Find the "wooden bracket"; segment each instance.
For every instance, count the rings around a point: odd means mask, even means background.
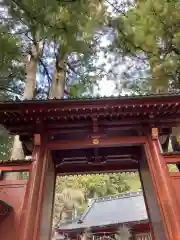
[[[152,138],[155,139],[153,140],[158,139],[158,128],[152,128]]]
[[[41,145],[41,138],[40,134],[34,134],[34,145],[39,146]]]

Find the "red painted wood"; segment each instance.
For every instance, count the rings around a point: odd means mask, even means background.
[[[169,172],[169,174],[171,177],[178,178],[180,177],[180,172]]]
[[[35,240],[39,240],[40,238],[40,226],[41,222],[42,208],[43,203],[44,189],[46,174],[46,170],[48,165],[49,155],[49,151],[47,149],[43,149],[45,150],[43,157],[42,155],[42,164],[41,175],[40,184],[39,188],[38,195],[37,209],[36,216],[34,224],[34,232],[33,239]],[[39,158],[38,161],[41,161],[41,158]]]
[[[178,204],[178,213],[180,216],[180,187],[179,189],[180,183],[180,172],[176,172],[174,173],[170,173],[172,184],[174,188],[175,194],[176,192],[176,197]]]
[[[136,136],[127,136],[129,137],[123,136],[125,137],[121,137],[103,138],[99,138],[99,142],[97,145],[93,143],[92,139],[86,139],[82,141],[83,140],[79,140],[55,141],[48,142],[46,145],[47,148],[51,150],[66,149],[79,149],[79,147],[84,148],[96,148],[103,147],[120,146],[125,146],[140,145],[145,143],[146,142],[146,138],[142,136],[134,137]]]
[[[178,154],[172,155],[174,154],[170,155],[171,154],[167,155],[163,155],[164,160],[167,164],[180,163],[180,154]]]
[[[151,97],[129,98],[110,98],[97,100],[93,99],[89,100],[72,100],[30,101],[6,103],[2,103],[0,106],[0,123],[4,124],[13,133],[27,133],[25,134],[43,131],[43,129],[49,130],[49,123],[57,124],[57,122],[62,126],[64,123],[69,124],[91,121],[94,115],[97,117],[98,123],[105,120],[111,125],[111,121],[114,117],[121,121],[117,121],[119,126],[127,128],[126,122],[129,122],[132,127],[136,129],[135,123],[142,126],[143,124],[148,125],[154,124],[161,127],[171,127],[173,122],[176,126],[179,122],[177,114],[179,108],[180,102],[179,96],[167,96],[165,97]],[[81,125],[81,130],[85,127],[82,123]]]
[[[180,187],[179,189],[180,183],[180,172],[175,172],[177,173],[172,173],[170,174],[171,178],[172,184],[173,185],[176,197],[178,206],[178,210],[177,214],[180,215]],[[176,237],[178,238],[175,238],[175,240],[180,240],[180,237]]]
[[[1,112],[8,116],[9,112],[15,112],[21,111],[26,113],[26,115],[34,113],[41,110],[43,116],[44,106],[47,110],[50,109],[61,109],[65,110],[70,111],[69,109],[80,110],[84,111],[88,108],[93,110],[94,109],[105,109],[114,107],[126,107],[124,108],[131,107],[133,110],[137,106],[138,108],[143,110],[143,106],[150,110],[152,109],[152,105],[156,110],[176,110],[180,103],[180,97],[177,95],[173,96],[171,95],[167,96],[163,96],[159,95],[160,96],[143,96],[134,98],[132,97],[103,98],[98,100],[99,99],[94,99],[64,100],[46,100],[36,101],[38,100],[25,101],[9,102],[1,103],[0,108],[0,112]]]
[[[119,228],[119,224],[114,224],[110,226],[98,227],[91,228],[91,230],[92,234],[96,234],[96,236],[104,236],[104,234],[109,235],[114,234],[112,233],[117,233],[117,232]],[[129,226],[127,222],[126,224],[131,230],[131,234],[134,235],[134,234],[150,232],[150,226],[148,222],[146,221],[141,221],[143,222],[130,223]],[[57,227],[56,232],[58,232],[60,234],[67,233],[70,238],[73,239],[78,239],[78,235],[82,233],[80,232],[84,232],[83,231],[82,229],[69,229],[71,230],[63,229],[58,229]]]
[[[17,236],[19,229],[19,223],[21,215],[24,198],[25,194],[27,181],[21,180],[12,180],[14,181],[8,180],[2,180],[4,181],[0,181],[0,199],[4,201],[8,204],[12,206],[13,209],[11,213],[1,222],[0,227],[0,239],[3,240],[18,240]]]
[[[86,137],[92,135],[93,129],[92,115],[96,115],[98,127],[104,136],[108,136],[109,130],[113,128],[119,130],[119,129],[127,131],[128,135],[133,135],[131,131],[136,129],[138,124],[138,133],[142,135],[148,134],[152,126],[159,126],[161,131],[168,126],[168,128],[179,123],[178,113],[180,104],[180,96],[169,96],[163,97],[159,97],[127,98],[108,99],[92,100],[94,99],[74,101],[69,100],[33,101],[27,101],[14,103],[4,103],[0,104],[0,123],[4,124],[13,134],[19,133],[29,140],[34,133],[44,133],[42,140],[47,142],[47,146],[50,150],[109,147],[112,146],[120,146],[145,145],[146,154],[148,159],[148,163],[157,197],[166,235],[168,240],[177,240],[180,235],[179,225],[180,225],[178,212],[175,195],[167,169],[166,165],[166,161],[160,154],[157,141],[149,138],[146,144],[146,137],[115,137],[122,135],[111,132],[110,138],[100,138],[99,145],[94,145],[91,139],[79,138],[79,134],[86,130],[87,132]],[[33,161],[24,202],[22,216],[18,232],[19,236],[18,240],[39,240],[39,228],[42,204],[42,200],[46,165],[47,161],[44,157],[46,150],[41,147],[35,147],[33,154],[34,163]],[[50,142],[45,133],[48,131],[53,138],[54,129],[58,135],[62,128],[64,128],[63,132],[69,133],[70,138],[66,141],[56,141]],[[88,171],[92,171],[96,168],[92,166]],[[72,136],[78,140],[79,141],[72,140]],[[73,170],[77,174],[77,168]],[[86,170],[83,166],[81,171]],[[62,139],[67,139],[67,135]],[[177,183],[175,187],[177,191]],[[98,133],[99,137],[102,134]]]
[[[47,153],[46,149],[44,147],[40,146],[35,146],[32,158],[33,158],[32,169],[30,173],[27,189],[23,207],[22,215],[19,230],[18,240],[38,240],[38,235],[40,212],[41,212],[42,198],[43,186],[44,174],[46,166],[47,158],[45,157]]]
[[[17,164],[13,162],[14,163],[8,164],[10,163],[6,163],[0,164],[0,171],[7,171],[11,172],[14,171],[18,172],[29,171],[31,170],[31,163],[21,163]]]
[[[178,213],[178,207],[175,196],[175,193],[172,186],[170,176],[169,176],[166,164],[160,152],[159,144],[158,140],[154,140],[150,137],[147,138],[147,142],[145,145],[145,149],[148,162],[155,189],[156,192],[163,223],[164,223],[164,227],[167,240],[174,240],[179,238],[180,236],[180,217]]]
[[[54,204],[55,190],[56,176],[55,172],[54,163],[53,164],[50,154],[48,157],[48,163],[46,168],[45,179],[43,189],[44,189],[42,199],[42,204],[39,224],[40,228],[38,231],[40,232],[40,236],[39,239],[44,240],[50,240],[52,235],[52,231],[53,213]]]
[[[152,232],[152,236],[154,232],[154,239],[162,240],[166,239],[165,236],[165,232],[164,230],[161,216],[158,203],[157,200],[156,194],[153,183],[151,175],[147,161],[147,158],[144,150],[140,156],[139,165],[140,181],[141,179],[142,188],[145,199],[145,203],[147,202],[146,208],[148,215],[150,223],[150,227],[151,225],[153,230]]]
[[[65,165],[59,165],[56,169],[56,174],[59,175],[71,175],[84,174],[101,173],[105,173],[124,172],[136,172],[138,169],[138,165],[139,164],[130,162],[131,163],[124,163],[126,162],[118,164],[117,163],[113,165],[113,164],[91,164],[84,164],[80,165],[78,164],[76,165],[68,164],[64,166]]]

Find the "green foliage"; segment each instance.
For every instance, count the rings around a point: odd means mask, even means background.
[[[74,210],[72,206],[74,206],[78,214],[82,214],[87,207],[89,199],[111,195],[118,195],[121,193],[132,191],[140,191],[140,182],[138,176],[138,174],[134,173],[113,173],[111,174],[98,174],[78,175],[58,177],[56,184],[56,197],[54,213],[54,221],[56,222],[60,220],[59,218],[60,214],[62,218],[62,209],[66,212],[70,211],[71,213],[69,216],[72,217],[72,212]]]
[[[3,36],[0,42],[6,43],[7,47],[3,48],[5,55],[4,55],[4,71],[11,81],[15,79],[22,80],[25,76],[24,72],[28,70],[26,69],[27,62],[20,57],[24,55],[25,57],[34,55],[32,49],[32,45],[38,47],[38,68],[42,78],[41,81],[44,86],[48,84],[42,81],[47,78],[50,86],[52,77],[50,73],[49,59],[56,59],[58,53],[61,58],[65,58],[67,62],[67,75],[66,84],[68,89],[76,95],[92,89],[92,85],[95,84],[96,80],[95,76],[92,76],[92,72],[95,71],[95,61],[97,53],[98,38],[97,35],[99,31],[104,26],[107,16],[106,8],[103,1],[94,0],[78,1],[62,1],[50,0],[44,1],[40,0],[36,1],[32,0],[14,0],[12,1],[2,1],[1,6],[6,10],[8,10],[6,14],[2,15],[2,22],[8,26],[8,35],[11,39],[8,41],[4,41]],[[6,91],[9,86],[9,81],[5,81],[8,79],[3,78],[4,82],[0,85],[7,86],[2,90]],[[16,68],[12,70],[12,66],[17,59],[21,61],[15,65]],[[41,94],[43,89],[47,92],[47,87],[41,87]],[[17,89],[13,84],[13,89],[16,93]],[[11,53],[11,55],[8,55],[8,48]],[[76,91],[76,86],[80,89]],[[48,54],[46,49],[50,50]],[[70,89],[73,84],[73,90]],[[2,64],[1,63],[0,69],[1,71]],[[8,56],[8,61],[5,60]],[[14,72],[14,74],[8,74]],[[22,92],[18,92],[20,95]]]
[[[97,57],[97,37],[96,35],[103,26],[106,18],[106,13],[104,5],[99,1],[95,0],[91,1],[87,0],[88,1],[74,1],[69,3],[65,5],[59,5],[56,12],[49,20],[52,26],[55,22],[65,29],[61,34],[57,35],[57,31],[53,32],[51,38],[55,41],[56,57],[56,62],[63,60],[64,64],[65,62],[63,69],[66,73],[66,85],[68,88],[71,96],[79,96],[84,93],[88,90],[90,92],[97,79],[95,76],[97,76],[95,64],[95,60]],[[62,66],[58,69],[61,70]],[[58,66],[57,62],[55,66]]]
[[[125,181],[125,176],[122,176],[124,175],[120,173],[114,174],[100,174],[92,175],[94,174],[84,175],[79,175],[62,177],[58,177],[57,186],[57,190],[58,192],[65,188],[71,188],[80,189],[83,191],[86,198],[87,199],[95,197],[99,197],[107,195],[112,195],[127,191],[131,188],[128,185]]]
[[[176,164],[169,164],[167,165],[169,172],[179,172],[179,170]]]
[[[10,159],[10,155],[12,147],[13,137],[10,135],[9,134],[4,128],[4,127],[0,125],[0,162],[3,161],[11,160]]]
[[[8,25],[4,23],[5,24],[1,23],[0,26],[0,51],[1,55],[0,60],[0,100],[2,100],[7,97],[6,93],[8,94],[12,92],[13,92],[12,83],[13,85],[13,80],[17,80],[22,79],[23,74],[22,67],[20,64],[21,62],[22,54],[21,49],[21,45],[20,41],[18,37],[10,33]]]
[[[149,64],[151,71],[151,78],[146,82],[151,86],[153,91],[166,91],[179,88],[180,59],[180,49],[179,26],[179,17],[180,12],[179,1],[173,1],[161,0],[155,1],[151,0],[145,1],[137,0],[135,5],[133,6],[125,13],[116,18],[112,24],[115,30],[115,38],[112,46],[118,51],[122,53],[126,56],[135,57],[143,59],[144,58]]]

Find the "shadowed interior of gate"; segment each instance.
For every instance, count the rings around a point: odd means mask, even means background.
[[[57,174],[66,174],[96,172],[102,172],[127,171],[137,171],[139,164],[139,159],[141,151],[140,147],[133,146],[131,147],[109,147],[103,148],[105,147],[99,148],[100,147],[92,148],[77,149],[65,150],[52,150],[52,158],[55,164]]]

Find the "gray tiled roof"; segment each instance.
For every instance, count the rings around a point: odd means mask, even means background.
[[[144,221],[148,219],[145,205],[143,195],[140,191],[137,193],[133,193],[117,196],[95,199],[80,218],[79,221],[77,220],[68,224],[63,224],[59,226],[59,229],[65,229],[69,230],[71,229],[95,227],[115,224],[124,223],[130,223],[135,222]]]

